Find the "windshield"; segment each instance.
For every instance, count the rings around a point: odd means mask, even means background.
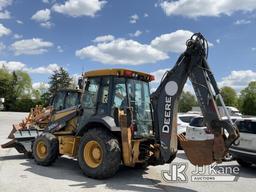
[[[128,95],[130,106],[133,110],[133,115],[137,128],[136,136],[142,137],[149,136],[152,129],[152,118],[151,114],[150,101],[149,84],[146,82],[132,79],[128,79],[127,82]]]
[[[189,125],[191,126],[198,127],[205,127],[206,125],[204,121],[204,118],[202,117],[196,117],[192,119]]]
[[[186,123],[190,123],[191,121],[195,116],[179,116],[180,120]]]

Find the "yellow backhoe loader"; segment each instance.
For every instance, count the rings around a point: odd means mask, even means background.
[[[9,137],[12,139],[9,143],[2,145],[3,148],[14,147],[21,153],[32,154],[37,164],[46,166],[51,164],[61,155],[67,155],[78,159],[79,164],[84,173],[89,177],[100,179],[111,177],[117,172],[121,164],[132,167],[137,166],[158,165],[172,162],[177,152],[177,137],[185,151],[190,162],[196,165],[207,165],[216,162],[220,163],[228,149],[236,140],[239,136],[238,130],[231,120],[229,122],[221,120],[216,104],[216,99],[219,98],[225,109],[225,106],[213,75],[207,63],[208,47],[207,41],[200,33],[196,33],[186,43],[187,49],[180,56],[174,67],[164,75],[157,90],[150,95],[149,82],[155,80],[151,74],[125,69],[110,69],[91,71],[85,73],[79,82],[80,90],[62,90],[55,95],[50,106],[46,109],[38,107],[32,110],[29,118],[19,125],[15,125]],[[201,141],[190,141],[183,135],[177,136],[177,116],[178,102],[185,83],[189,77],[192,84],[208,128],[213,139]]]

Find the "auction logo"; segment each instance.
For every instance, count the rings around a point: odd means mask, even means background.
[[[163,180],[167,182],[188,182],[188,178],[186,172],[188,167],[188,163],[173,163],[171,164],[170,165],[170,169],[168,170],[163,170],[161,173]]]
[[[174,163],[170,164],[169,170],[164,170],[160,173],[164,181],[169,182],[188,182],[188,175],[190,175],[190,178],[192,182],[231,182],[238,181],[240,171],[239,166],[227,165],[221,165],[215,164],[204,166],[194,166],[194,168],[192,171],[188,171],[188,163]]]

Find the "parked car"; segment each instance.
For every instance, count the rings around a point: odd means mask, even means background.
[[[230,116],[242,116],[242,115],[237,108],[230,106],[226,106],[227,111]],[[220,106],[218,106],[218,109],[221,116],[225,116],[225,114],[224,107]]]
[[[209,140],[214,138],[214,135],[210,133],[208,129],[205,124],[204,118],[201,116],[200,116],[192,119],[190,123],[187,127],[186,132],[186,138],[189,140]],[[232,155],[229,152],[225,155],[224,160],[229,161],[233,159]],[[242,119],[242,117],[238,116],[231,116],[231,120],[234,122],[235,122],[239,119]],[[228,120],[228,118],[226,117],[222,117],[223,120]],[[228,134],[227,132],[226,134]]]
[[[242,167],[249,167],[253,164],[256,164],[256,117],[253,118],[246,118],[238,120],[237,120],[236,124],[240,132],[239,144],[237,146],[233,145],[231,146],[230,151],[232,155]]]
[[[237,108],[236,108],[232,106],[226,106],[227,113],[231,116],[242,116],[242,115]],[[224,110],[224,107],[222,106],[218,106],[218,110],[220,114],[221,117],[226,116],[226,114]],[[201,110],[200,107],[196,106],[194,107],[192,107],[192,111],[195,112],[199,112],[200,114]]]
[[[184,133],[182,134],[186,134],[186,129],[189,124],[193,118],[198,117],[202,116],[201,115],[192,113],[186,113],[182,114],[180,113],[178,114],[177,125],[177,133],[179,134]]]
[[[180,113],[178,114],[177,123],[177,135],[182,134],[186,135],[186,129],[192,119],[196,117],[200,116],[200,115],[196,113],[197,114],[191,113],[186,113],[182,114]],[[178,139],[178,149],[182,149],[181,145],[180,144]]]

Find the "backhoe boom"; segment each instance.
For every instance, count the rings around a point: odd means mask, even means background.
[[[196,33],[186,43],[187,47],[186,51],[181,55],[172,70],[168,71],[164,76],[158,88],[151,96],[154,114],[154,128],[156,136],[160,144],[161,157],[163,162],[168,162],[175,154],[177,150],[177,124],[176,126],[178,107],[178,102],[188,77],[191,82],[208,129],[214,134],[213,149],[213,156],[214,160],[220,162],[226,151],[230,146],[239,136],[237,129],[232,123],[231,120],[229,123],[221,121],[216,102],[217,96],[222,99],[215,79],[207,63],[208,47],[207,41],[205,39],[200,33]],[[223,134],[224,130],[228,131],[228,137]]]

